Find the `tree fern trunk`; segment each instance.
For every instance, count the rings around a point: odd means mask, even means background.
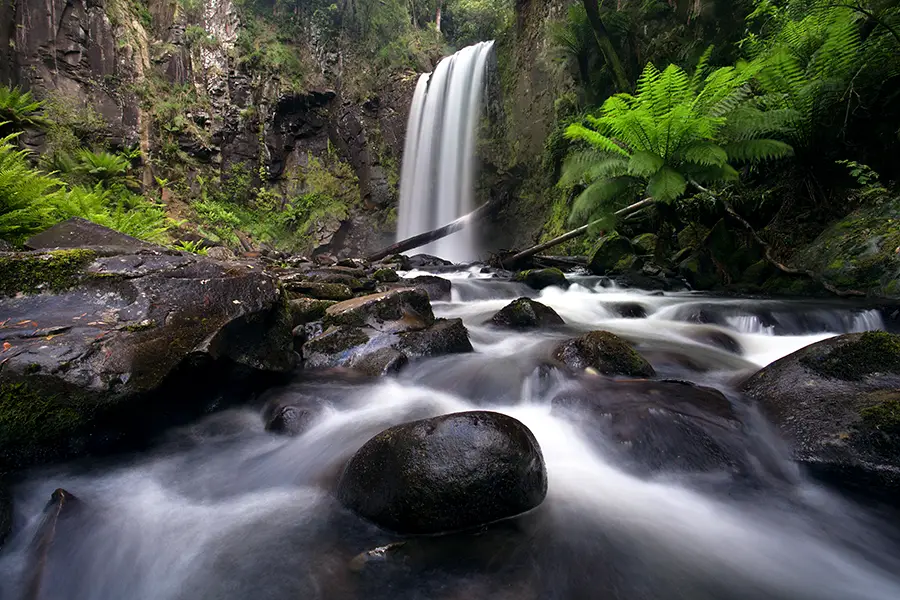
[[[627,92],[632,89],[620,58],[617,53],[607,30],[601,19],[597,0],[583,0],[588,19],[594,32],[594,36],[607,64],[612,72],[615,84],[618,92]]]

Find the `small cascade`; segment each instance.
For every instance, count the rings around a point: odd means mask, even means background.
[[[442,60],[433,73],[423,75],[419,78],[410,110],[401,173],[399,216],[397,236],[398,241],[439,227],[473,211],[476,131],[483,102],[485,69],[493,45],[492,41],[469,46]],[[471,228],[465,229],[417,249],[414,253],[427,253],[457,262],[476,259],[477,253]]]

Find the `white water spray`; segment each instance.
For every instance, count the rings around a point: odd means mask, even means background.
[[[474,159],[476,132],[483,102],[485,66],[493,46],[492,40],[467,47],[441,61],[433,73],[422,75],[417,84],[410,111],[401,173],[400,202],[397,241],[440,227],[473,210],[473,193],[476,167]],[[415,250],[458,262],[476,259],[476,250],[471,227]]]

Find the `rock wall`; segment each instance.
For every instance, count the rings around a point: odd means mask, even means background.
[[[140,145],[145,160],[144,185],[152,185],[159,166],[147,158],[159,155],[161,143],[156,131],[165,124],[155,119],[146,96],[154,85],[192,88],[203,103],[183,114],[193,134],[178,134],[177,148],[206,167],[224,175],[233,164],[244,163],[258,173],[266,173],[271,185],[278,186],[286,171],[311,157],[335,150],[352,166],[359,183],[360,203],[343,222],[325,225],[320,251],[363,252],[393,238],[389,210],[396,205],[398,172],[408,109],[415,81],[415,72],[380,80],[362,104],[341,96],[341,69],[334,69],[335,56],[312,48],[303,59],[316,67],[306,89],[298,91],[237,63],[235,49],[242,24],[232,0],[208,0],[196,14],[187,14],[175,0],[150,0],[146,7],[121,0],[2,0],[0,7],[0,81],[32,90],[39,99],[59,94],[74,104],[95,109],[107,124],[107,138],[113,147]],[[201,25],[216,43],[191,45],[187,32]],[[26,136],[26,143],[39,152],[45,146],[41,134],[36,133]]]

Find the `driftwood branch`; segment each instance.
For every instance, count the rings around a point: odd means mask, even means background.
[[[691,185],[700,192],[708,195],[722,204],[727,214],[744,227],[755,241],[763,249],[765,260],[778,270],[786,274],[806,276],[822,286],[826,290],[838,296],[866,296],[865,292],[854,290],[841,290],[826,282],[812,271],[790,267],[777,260],[774,256],[770,245],[761,238],[751,224],[735,211],[729,202],[716,196],[706,188],[694,181],[690,181]]]
[[[513,267],[518,263],[537,254],[555,246],[585,234],[591,227],[603,221],[601,220],[596,220],[550,240],[527,249],[509,258],[502,261],[505,267],[509,268]],[[640,209],[653,203],[652,199],[648,198],[630,205],[614,213],[615,216],[625,216],[635,212]]]
[[[471,212],[439,228],[407,238],[367,256],[366,259],[373,262],[389,256],[411,250],[450,235],[489,215],[496,203],[492,200],[480,206]]]

